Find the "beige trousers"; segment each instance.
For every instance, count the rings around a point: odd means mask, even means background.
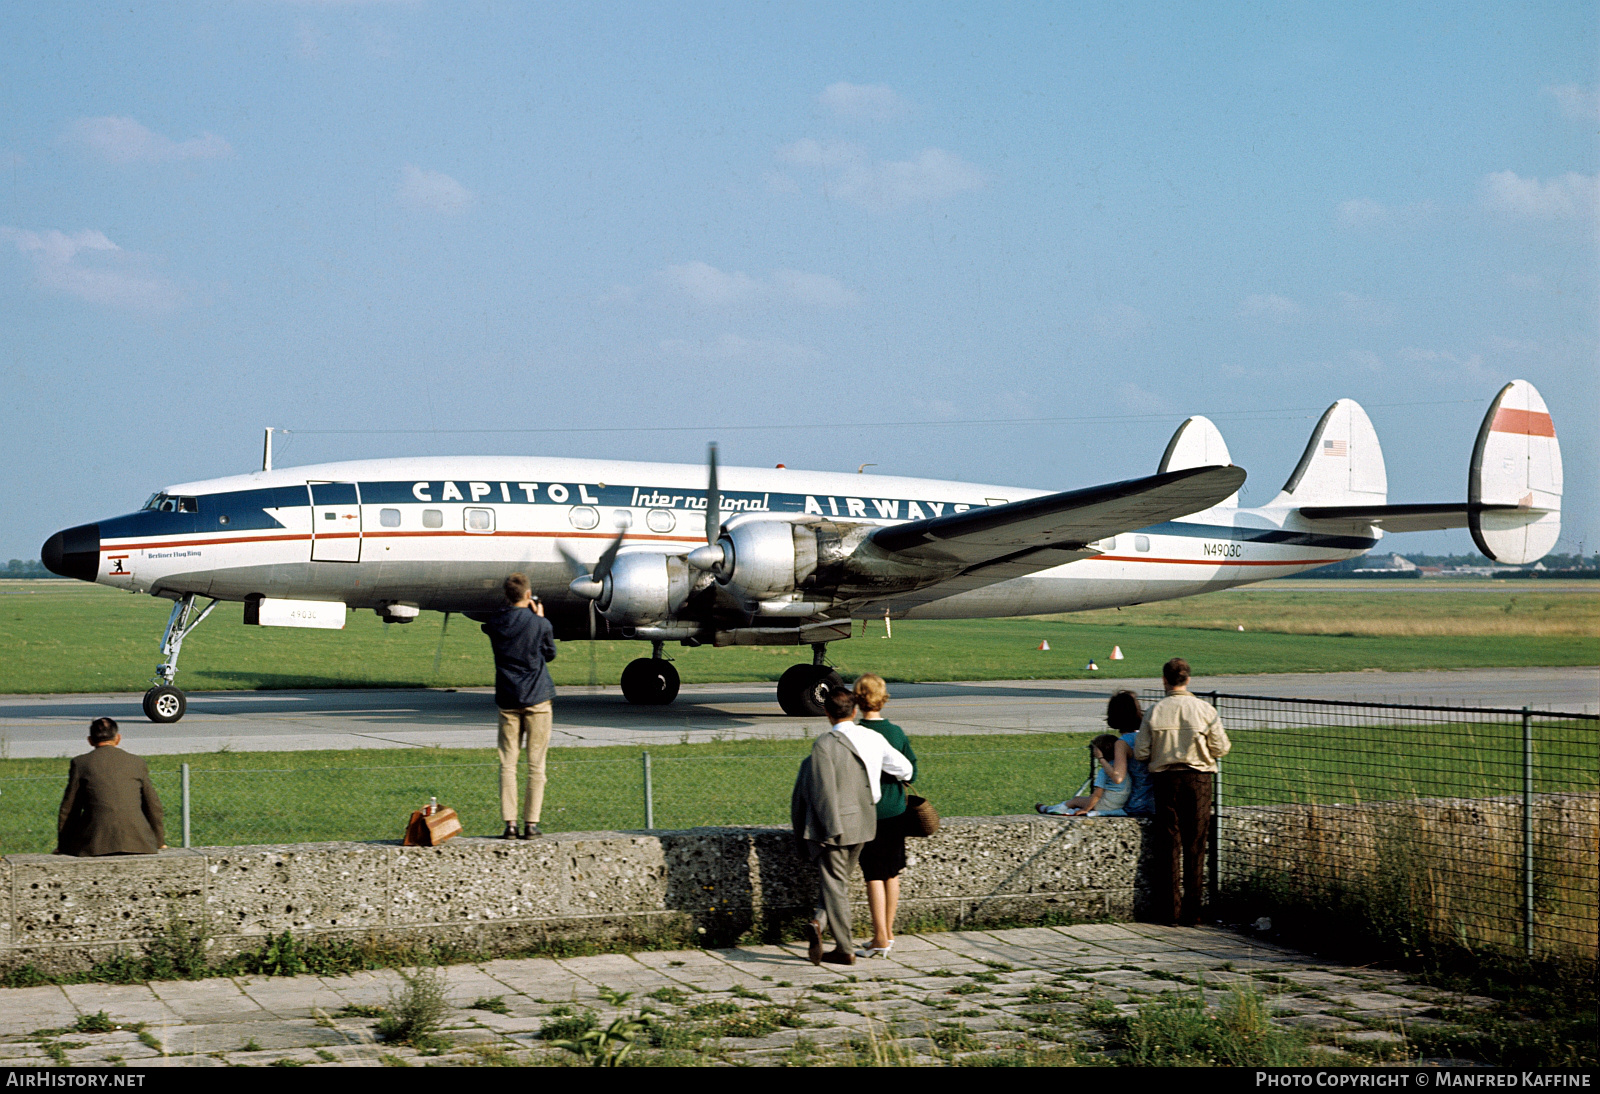
[[[498,751],[500,766],[500,792],[502,817],[507,824],[516,821],[518,795],[516,774],[519,749],[525,746],[527,755],[526,800],[523,816],[524,822],[540,822],[546,779],[545,763],[552,729],[552,702],[548,700],[526,708],[499,711]]]

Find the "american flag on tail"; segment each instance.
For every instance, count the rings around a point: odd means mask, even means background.
[[[1339,456],[1343,457],[1348,455],[1348,446],[1346,441],[1342,440],[1325,439],[1323,442],[1323,448],[1326,454],[1334,456]]]

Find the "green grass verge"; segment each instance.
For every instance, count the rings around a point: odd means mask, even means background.
[[[418,750],[207,753],[148,757],[152,775],[166,807],[168,843],[181,842],[179,764],[191,764],[192,840],[195,846],[399,838],[409,813],[433,796],[458,811],[468,834],[499,834],[497,760],[490,749],[422,749]],[[1341,727],[1336,738],[1269,730],[1238,731],[1227,765],[1225,802],[1238,805],[1289,802],[1355,802],[1430,797],[1485,797],[1520,793],[1520,727],[1497,725]],[[1086,733],[1045,733],[1012,735],[926,736],[914,741],[919,759],[918,789],[947,817],[1030,813],[1034,804],[1069,798],[1088,774]],[[724,824],[786,824],[792,778],[821,722],[807,723],[786,740],[750,740],[651,746],[654,821],[661,830]],[[641,750],[633,746],[551,749],[543,826],[550,831],[631,830],[645,826]],[[51,851],[65,765],[59,759],[0,760],[0,851]],[[1540,768],[1541,793],[1596,790],[1594,765],[1564,760],[1593,754],[1593,731],[1557,725],[1539,728],[1535,750],[1558,761]],[[1406,763],[1367,762],[1402,735],[1406,743]]]
[[[1227,593],[1181,602],[1202,606],[1191,627],[1169,609],[1141,620],[1137,611],[1035,619],[898,622],[889,641],[878,623],[857,638],[830,646],[830,655],[843,673],[876,671],[893,681],[1087,678],[1086,661],[1095,657],[1102,673],[1154,678],[1165,659],[1181,653],[1204,675],[1385,669],[1391,670],[1600,664],[1600,635],[1500,634],[1365,635],[1339,632],[1349,614],[1334,591],[1293,604],[1296,617],[1328,619],[1332,634],[1281,634],[1249,627],[1244,633],[1217,623]],[[369,612],[351,612],[346,628],[338,632],[244,627],[239,604],[224,604],[186,641],[179,684],[192,691],[315,687],[486,686],[492,683],[492,660],[487,640],[473,623],[455,615],[441,637],[442,615],[428,612],[411,625],[385,625]],[[0,582],[0,693],[143,691],[148,685],[170,604],[82,583]],[[786,647],[671,648],[685,683],[771,681],[810,651]],[[551,669],[558,687],[588,683],[592,666],[599,683],[615,684],[625,663],[646,651],[640,642],[567,642]],[[1403,613],[1423,598],[1391,596],[1357,611]],[[1499,602],[1457,593],[1452,603],[1483,600],[1482,611],[1502,622],[1510,617]],[[1108,661],[1113,645],[1122,647],[1126,661]]]

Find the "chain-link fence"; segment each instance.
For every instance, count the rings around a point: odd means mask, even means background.
[[[239,755],[161,770],[162,757],[151,757],[152,777],[164,806],[167,839],[171,846],[209,846],[400,838],[410,812],[432,799],[457,810],[469,835],[497,835],[501,827],[498,761],[450,762],[421,751],[377,754],[369,766],[242,767]],[[542,822],[545,831],[676,829],[705,825],[787,825],[791,790],[799,762],[809,753],[810,739],[782,742],[741,742],[751,749],[726,753],[713,746],[688,746],[624,753],[616,748],[551,750]],[[1074,793],[1087,775],[1087,734],[1060,734],[1044,749],[1036,737],[925,738],[917,742],[921,759],[918,789],[948,815],[996,815],[1031,811],[1035,802],[1055,802]],[[64,783],[64,771],[56,775],[0,778],[0,852],[48,852],[54,848],[56,818]],[[275,754],[271,759],[280,763],[296,754]]]
[[[1291,916],[1347,937],[1378,936],[1418,955],[1446,948],[1543,956],[1574,955],[1593,961],[1600,936],[1597,801],[1600,778],[1600,720],[1591,715],[1520,710],[1307,700],[1211,693],[1234,744],[1219,773],[1212,879],[1218,905],[1249,918],[1261,913]]]

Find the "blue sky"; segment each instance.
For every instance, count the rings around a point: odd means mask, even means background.
[[[715,438],[727,462],[924,475],[1063,489],[1151,472],[1184,415],[1211,414],[1250,476],[1245,503],[1267,501],[1290,471],[1321,408],[1343,395],[1367,405],[1386,448],[1392,502],[1462,500],[1473,435],[1487,402],[1508,378],[1531,379],[1553,408],[1567,468],[1564,550],[1599,548],[1596,192],[1598,5],[1366,5],[573,5],[257,3],[8,5],[0,11],[0,383],[10,410],[0,441],[0,558],[33,558],[50,531],[132,509],[159,485],[257,467],[262,426],[296,430],[279,443],[279,465],[363,456],[484,452],[698,461]],[[1391,538],[1400,550],[1470,550],[1465,532]],[[459,434],[436,431],[520,428],[587,432]]]

